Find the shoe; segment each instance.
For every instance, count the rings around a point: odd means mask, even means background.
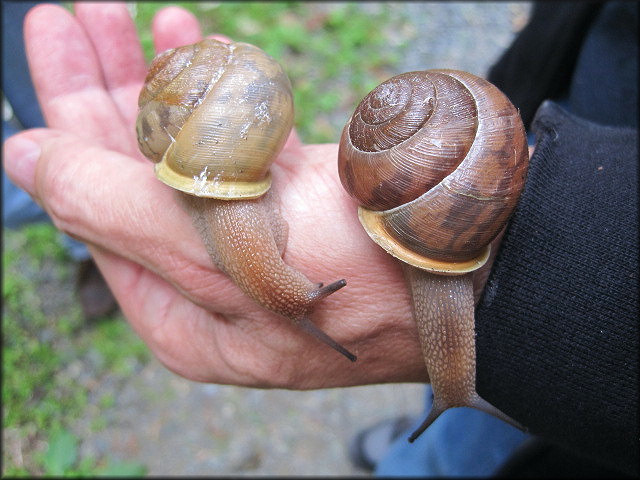
[[[349,457],[351,461],[355,466],[368,472],[372,472],[381,459],[384,457],[392,443],[404,432],[411,427],[415,419],[407,416],[401,416],[382,421],[360,432],[354,437],[349,446]]]
[[[92,259],[88,259],[79,262],[76,274],[76,292],[86,321],[96,320],[101,317],[111,314],[117,310],[118,305],[105,280],[96,265]]]

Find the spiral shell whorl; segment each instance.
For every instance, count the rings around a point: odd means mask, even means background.
[[[476,106],[472,96],[457,80],[439,71],[411,72],[396,76],[374,89],[361,103],[343,132],[339,156],[339,166],[342,182],[349,193],[360,201],[364,207],[374,210],[386,210],[414,200],[439,182],[456,168],[470,147],[476,127]]]
[[[433,270],[454,272],[457,267],[444,265],[462,263],[467,270],[479,267],[488,254],[487,246],[506,223],[519,197],[527,171],[528,155],[525,132],[517,110],[494,85],[469,73],[451,70],[430,70],[399,75],[383,83],[364,99],[344,129],[339,150],[339,171],[341,180],[347,192],[361,203],[360,219],[370,236],[391,254],[420,268],[431,269],[430,263],[438,264]],[[391,138],[390,131],[401,141],[392,146],[380,140]],[[409,127],[391,126],[394,121],[405,122],[408,118]],[[403,99],[408,90],[414,96],[410,99]],[[413,131],[404,137],[395,133]],[[374,133],[375,129],[385,130],[384,134]],[[384,97],[391,103],[383,106]]]
[[[416,77],[406,74],[395,78],[393,82],[389,81],[382,83],[366,96],[361,103],[355,115],[357,119],[351,122],[349,128],[349,136],[356,142],[355,146],[360,150],[367,152],[377,152],[387,150],[410,137],[418,131],[429,118],[433,111],[434,97],[433,85],[424,83],[420,83]]]
[[[140,111],[136,125],[140,150],[156,163],[156,174],[160,180],[177,189],[194,195],[217,198],[254,198],[263,194],[271,185],[269,166],[282,148],[293,124],[293,102],[290,81],[278,63],[257,47],[241,43],[226,44],[209,38],[199,43],[167,51],[157,57],[152,64],[139,99]]]

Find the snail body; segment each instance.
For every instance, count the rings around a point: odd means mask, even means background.
[[[288,226],[279,213],[276,191],[272,190],[269,168],[283,147],[293,125],[293,98],[289,79],[279,64],[259,48],[245,43],[227,43],[206,39],[198,43],[166,51],[154,58],[139,97],[139,112],[136,127],[140,151],[155,164],[155,173],[158,179],[175,189],[182,205],[189,212],[214,264],[229,276],[248,295],[266,309],[288,318],[353,361],[356,357],[311,323],[310,315],[317,303],[346,284],[344,279],[325,286],[314,283],[283,261],[282,256],[286,243]]]
[[[413,301],[413,308],[425,361],[434,393],[433,406],[426,420],[409,440],[414,441],[445,409],[466,405],[485,411],[517,426],[516,422],[481,398],[475,391],[475,350],[473,273],[488,261],[491,243],[504,227],[516,205],[523,187],[528,166],[528,149],[523,125],[517,110],[494,85],[469,73],[453,70],[428,70],[401,74],[383,82],[364,98],[344,128],[339,149],[338,167],[342,184],[346,191],[359,202],[358,217],[365,230],[374,241],[401,262]]]

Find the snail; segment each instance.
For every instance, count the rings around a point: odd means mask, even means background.
[[[432,407],[423,423],[408,439],[412,443],[443,412],[452,407],[468,406],[487,412],[521,429],[521,425],[478,395],[475,386],[475,350],[473,273],[488,261],[491,241],[501,232],[517,203],[525,181],[529,160],[525,131],[518,111],[498,88],[485,80],[465,72],[453,70],[427,70],[400,74],[378,85],[361,102],[343,129],[338,152],[339,175],[344,189],[359,203],[358,218],[371,239],[400,261],[410,292],[422,350],[434,396]]]
[[[246,43],[224,43],[210,38],[198,43],[164,51],[153,60],[138,99],[139,111],[136,124],[139,148],[144,155],[155,163],[155,173],[158,179],[176,190],[181,203],[190,214],[214,264],[229,276],[250,297],[265,308],[289,319],[354,362],[357,358],[311,322],[310,315],[319,301],[346,285],[345,279],[324,286],[313,282],[284,262],[282,256],[287,239],[288,226],[280,214],[276,195],[271,187],[270,166],[283,147],[293,125],[293,100],[290,81],[281,66],[261,49]]]

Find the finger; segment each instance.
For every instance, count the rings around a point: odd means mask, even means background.
[[[137,264],[108,251],[94,247],[93,253],[96,263],[118,302],[122,312],[136,332],[149,347],[160,361],[173,371],[187,378],[199,381],[212,380],[212,365],[222,364],[217,354],[221,349],[217,347],[216,342],[222,336],[218,332],[222,318],[211,314],[185,299],[174,287],[152,272]],[[232,381],[229,377],[213,378],[218,381]]]
[[[142,50],[135,27],[128,10],[123,3],[114,4],[104,3],[76,3],[75,8],[76,16],[83,26],[95,49],[101,67],[105,85],[126,122],[133,129],[137,112],[137,98],[146,73],[146,67]]]
[[[201,40],[202,36],[199,23],[197,19],[193,14],[182,8],[172,6],[161,9],[157,12],[152,23],[152,29],[155,47],[157,54],[168,49],[195,43]]]
[[[25,19],[25,39],[26,51],[32,77],[38,98],[47,124],[51,127],[76,134],[84,138],[92,139],[109,148],[127,153],[137,152],[137,146],[132,133],[121,119],[119,110],[105,89],[100,64],[89,39],[80,23],[63,8],[55,5],[40,5],[29,11]]]
[[[207,38],[214,39],[227,44],[231,43],[232,41],[230,38],[225,35],[219,34],[210,34],[212,35],[207,35],[206,39]]]
[[[240,291],[220,272],[214,268],[188,216],[178,206],[173,197],[174,192],[156,179],[151,164],[134,162],[122,154],[101,148],[71,135],[46,129],[24,131],[8,139],[4,145],[5,169],[10,178],[34,198],[47,212],[57,228],[84,242],[96,245],[149,268],[174,285],[192,300],[200,303],[209,302],[212,308],[220,307],[222,312],[238,307],[243,297]],[[227,291],[226,303],[219,305],[221,298],[215,290]]]
[[[41,149],[40,144],[50,139],[63,135],[60,131],[41,128],[43,129],[33,129],[16,134],[5,140],[3,144],[3,166],[6,173],[13,183],[30,194],[35,201],[40,205],[42,205],[40,201],[35,195],[35,169],[41,153]]]
[[[32,77],[39,96],[46,107],[47,101],[83,90],[101,88],[103,83],[99,64],[92,47],[77,20],[65,9],[56,5],[39,5],[30,10],[25,18],[25,42]]]
[[[256,318],[242,319],[238,317],[229,318],[219,314],[210,312],[188,301],[168,283],[153,273],[110,252],[94,249],[96,262],[130,324],[162,363],[177,374],[196,381],[253,386],[269,383],[275,385],[283,378],[272,378],[274,370],[283,375],[282,360],[279,354],[291,346],[289,326],[275,329],[271,324],[261,327]],[[298,340],[311,344],[304,350],[307,354],[320,348],[316,343],[298,332]],[[248,331],[246,325],[250,323]]]

